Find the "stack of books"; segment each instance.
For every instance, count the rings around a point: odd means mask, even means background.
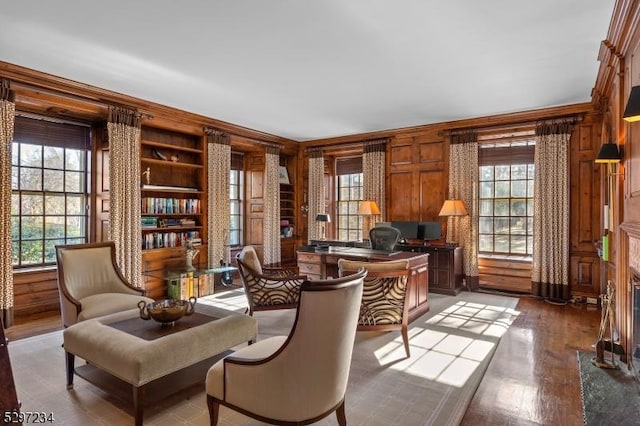
[[[158,218],[156,217],[144,216],[146,217],[141,217],[141,227],[144,228],[154,228],[158,227]]]

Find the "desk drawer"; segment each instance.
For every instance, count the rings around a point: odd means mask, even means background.
[[[321,274],[321,265],[316,263],[308,263],[300,262],[299,260],[298,265],[299,273],[302,275],[316,275],[320,276]]]
[[[322,263],[322,259],[321,255],[312,253],[304,253],[298,252],[297,254],[297,258],[298,262],[303,262],[320,264]]]

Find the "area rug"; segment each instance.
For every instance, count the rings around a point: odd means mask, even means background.
[[[604,425],[621,425],[640,424],[640,389],[634,378],[627,370],[626,365],[619,363],[620,369],[605,369],[594,366],[591,361],[596,353],[587,353],[578,351],[578,356],[585,425],[589,426]]]
[[[517,315],[517,298],[464,292],[456,297],[430,294],[431,311],[411,323],[409,330],[411,357],[406,359],[400,332],[358,332],[354,348],[353,359],[346,398],[346,412],[349,425],[458,425],[489,364],[498,343]],[[68,425],[124,425],[133,423],[131,401],[107,393],[79,378],[75,379],[74,389],[66,391],[61,331],[10,342],[9,350],[19,397],[24,411],[51,412],[58,423]],[[145,405],[144,425],[208,425],[209,421],[203,384],[179,392],[169,398]],[[257,312],[255,316],[259,323],[259,340],[274,335],[288,334],[293,323],[295,310]],[[200,299],[198,303],[210,304],[241,312],[247,307],[242,290],[233,290]],[[222,407],[219,425],[257,425],[262,423]],[[336,425],[335,414],[317,423],[321,425]]]

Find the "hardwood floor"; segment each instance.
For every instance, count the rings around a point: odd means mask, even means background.
[[[582,407],[577,355],[577,350],[592,351],[598,332],[601,312],[593,306],[573,305],[558,306],[530,297],[521,297],[517,309],[520,314],[502,339],[482,381],[462,421],[461,425],[583,425]]]
[[[472,401],[461,424],[466,426],[487,425],[583,425],[581,396],[576,350],[592,351],[599,327],[600,311],[591,306],[575,305],[558,306],[530,297],[521,297],[516,309],[521,313],[500,342],[493,359]],[[10,341],[62,328],[59,313],[54,313],[19,319],[6,332]]]

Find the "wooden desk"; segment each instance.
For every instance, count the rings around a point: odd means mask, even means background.
[[[428,271],[428,253],[400,252],[386,252],[362,248],[344,247],[329,247],[328,250],[319,251],[302,249],[297,251],[298,266],[300,274],[305,275],[310,279],[325,279],[329,277],[338,277],[338,269],[337,265],[339,258],[358,261],[376,262],[399,260],[408,260],[411,273],[408,285],[409,323],[429,310],[428,295],[429,290]]]

